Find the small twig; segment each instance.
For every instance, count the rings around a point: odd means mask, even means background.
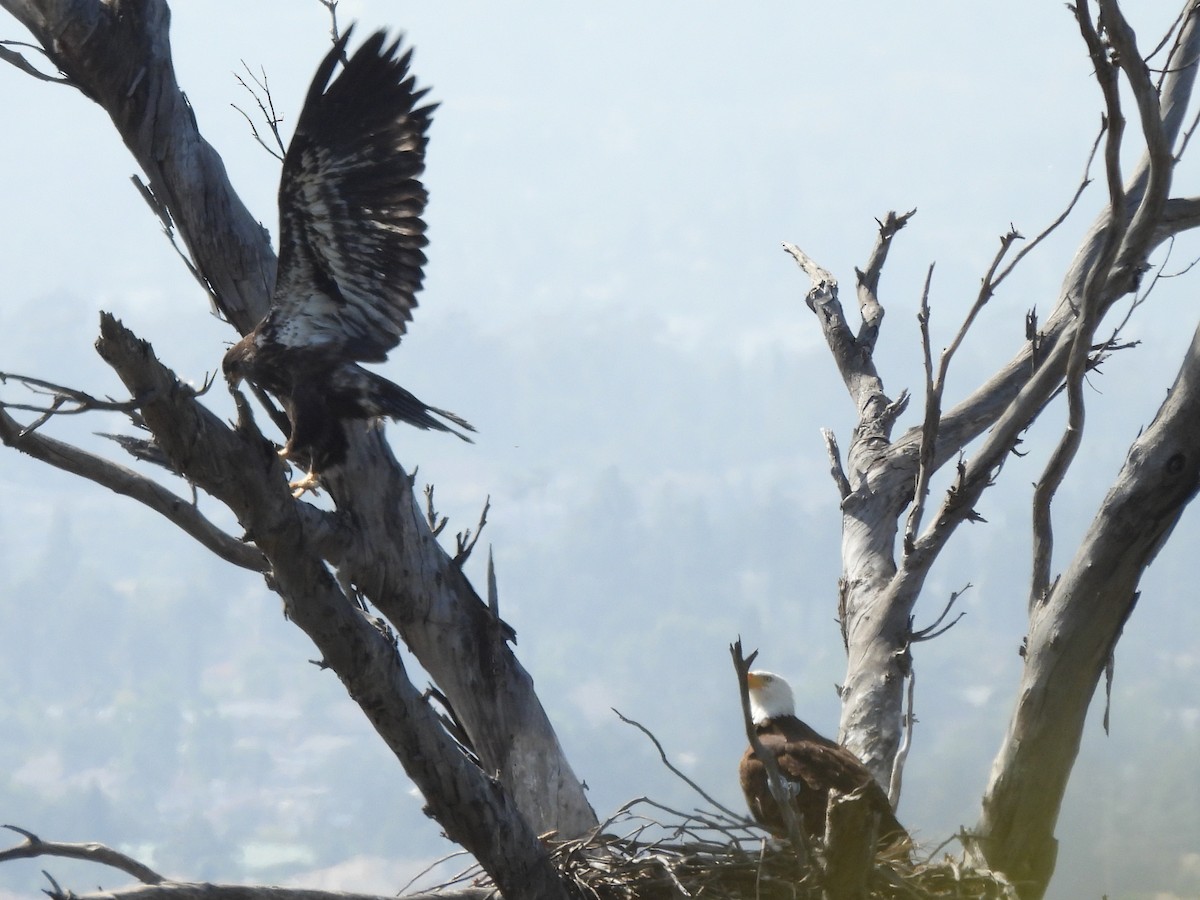
[[[915,481],[913,503],[906,521],[903,544],[905,556],[912,552],[925,508],[934,461],[936,443],[940,424],[945,370],[941,368],[936,379],[933,372],[932,349],[929,327],[930,311],[928,301],[934,265],[930,264],[922,293],[918,317],[923,352],[925,376],[925,414],[921,432],[917,476]],[[944,352],[943,361],[947,358]]]
[[[458,857],[469,856],[468,850],[458,850],[434,860],[412,877],[397,893],[398,898],[408,895],[413,885],[436,868]]]
[[[830,429],[822,428],[821,431],[830,463],[830,473],[838,489],[840,497],[844,499],[852,493],[852,489],[841,462],[840,452],[836,437]]]
[[[208,295],[212,314],[223,321],[228,321],[228,317],[224,312],[218,295],[213,285],[199,270],[188,253],[178,244],[174,222],[168,207],[138,175],[130,175],[130,180],[160,222],[163,232],[171,246],[190,274]]]
[[[941,629],[939,626],[948,614],[956,601],[973,585],[968,582],[961,590],[952,592],[946,605],[941,613],[930,625],[912,632],[910,623],[910,631],[909,642],[913,643],[931,640],[943,634],[952,627],[964,616],[966,612],[962,612],[952,621]]]
[[[7,62],[29,75],[43,81],[77,87],[67,76],[52,76],[42,72],[35,67],[21,54],[9,49],[9,47],[22,47],[40,52],[44,56],[49,56],[43,47],[22,42],[6,40],[0,42],[0,60]]]
[[[981,282],[980,290],[975,301],[950,344],[942,353],[939,359],[937,382],[943,386],[951,360],[963,341],[978,315],[991,299],[999,282],[996,276],[997,270],[1015,241],[1024,239],[1023,235],[1010,225],[1010,230],[1000,237],[1000,246]]]
[[[128,413],[135,411],[145,402],[146,398],[139,398],[127,401],[100,400],[85,392],[36,378],[12,373],[0,372],[0,385],[12,380],[22,384],[33,393],[49,395],[51,399],[49,406],[0,402],[0,408],[28,412],[38,413],[39,417],[23,428],[19,436],[24,437],[36,431],[52,417],[58,415],[75,415],[95,411],[114,411]]]
[[[267,143],[259,133],[252,118],[243,110],[235,104],[231,104],[247,121],[250,126],[253,138],[269,153],[279,161],[282,162],[286,153],[286,147],[278,127],[283,120],[274,107],[265,69],[260,70],[262,76],[255,76],[243,59],[242,64],[247,74],[254,83],[255,88],[250,87],[242,77],[235,73],[235,77],[240,85],[254,98],[259,110],[271,132],[278,150]]]
[[[696,783],[671,763],[661,743],[651,731],[640,723],[627,717],[615,708],[611,708],[614,713],[621,721],[638,729],[653,743],[660,756],[662,763],[675,775],[683,781],[706,801],[728,816],[737,819],[738,815],[721,804],[707,793]],[[744,821],[748,821],[741,817]]]
[[[1167,55],[1167,65],[1159,71],[1161,76],[1154,89],[1161,94],[1164,78],[1171,70],[1169,62],[1175,55],[1179,48],[1182,37],[1182,25],[1191,11],[1187,4],[1176,18],[1155,47],[1145,56],[1144,60],[1147,64],[1165,48],[1170,41],[1171,48]]]
[[[434,504],[434,486],[431,484],[427,484],[424,489],[424,493],[426,504],[426,521],[434,537],[439,535],[448,523],[448,517],[442,516],[436,511]]]
[[[465,564],[479,539],[487,522],[487,514],[490,508],[490,494],[485,500],[474,534],[469,528],[456,534],[456,552],[453,558],[454,563],[460,566]]]
[[[1091,183],[1090,170],[1106,130],[1106,124],[1102,123],[1085,163],[1084,174],[1073,195],[1061,213],[1036,236],[1025,244],[1022,248],[990,282],[990,289],[994,292],[1023,259],[1055,231],[1071,214],[1085,190]]]
[[[1182,159],[1190,142],[1198,127],[1200,127],[1200,110],[1198,110],[1192,120],[1191,124],[1184,132],[1180,140],[1179,147],[1175,156],[1176,161]]]
[[[319,0],[320,3],[326,7],[330,14],[331,22],[330,30],[332,43],[336,43],[340,40],[340,36],[337,21],[337,8],[339,0]]]

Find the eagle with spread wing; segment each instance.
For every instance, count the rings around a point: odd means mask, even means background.
[[[319,472],[345,461],[348,444],[342,421],[384,416],[471,440],[458,429],[475,431],[469,423],[452,413],[425,404],[409,392],[358,364],[384,361],[404,334],[423,281],[426,191],[421,182],[429,123],[436,104],[418,106],[428,89],[417,90],[409,68],[412,49],[400,54],[400,39],[387,43],[385,31],[374,33],[347,61],[345,51],[352,29],[348,29],[318,67],[284,159],[279,190],[280,243],[276,283],[268,315],[225,355],[222,369],[233,387],[244,378],[282,399],[290,418],[290,436],[280,456],[307,455],[309,475],[292,485],[300,493],[317,485]],[[340,74],[330,81],[339,60],[344,62]]]
[[[790,685],[780,676],[764,671],[752,671],[747,677],[751,716],[759,739],[765,751],[774,758],[790,799],[809,838],[824,838],[827,807],[831,790],[841,794],[862,790],[871,808],[879,817],[878,839],[881,846],[910,845],[909,835],[895,816],[887,796],[866,767],[851,751],[818,733],[795,715],[793,694]],[[766,768],[751,746],[746,750],[740,763],[739,776],[746,800],[754,819],[777,836],[787,835],[784,816],[770,789]]]

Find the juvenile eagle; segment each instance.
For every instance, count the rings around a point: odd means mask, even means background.
[[[403,336],[423,280],[426,191],[421,183],[428,128],[436,104],[418,105],[428,89],[416,90],[409,68],[411,49],[400,55],[400,39],[387,45],[385,31],[374,33],[345,64],[331,84],[330,77],[344,53],[352,29],[348,29],[317,69],[284,159],[279,191],[280,246],[276,282],[268,315],[224,355],[223,370],[232,386],[245,378],[283,400],[292,428],[281,457],[303,452],[309,459],[309,475],[292,486],[302,490],[316,486],[318,472],[344,462],[348,443],[341,421],[386,416],[423,428],[449,432],[470,440],[445,422],[473,432],[473,426],[452,413],[428,406],[404,389],[357,364],[383,361]]]
[[[752,717],[759,739],[768,753],[773,755],[800,819],[802,828],[810,838],[824,838],[828,799],[831,789],[845,794],[863,787],[871,808],[879,813],[879,844],[885,846],[908,842],[908,834],[896,818],[885,793],[862,763],[851,751],[824,737],[795,716],[793,692],[787,682],[779,676],[765,671],[748,672],[749,697]],[[770,790],[766,770],[751,746],[743,755],[739,771],[741,785],[753,818],[778,837],[786,834],[785,820]]]

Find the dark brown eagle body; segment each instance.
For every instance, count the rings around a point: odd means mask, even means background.
[[[359,362],[382,362],[403,336],[423,280],[426,192],[420,181],[433,105],[417,106],[427,90],[416,90],[409,68],[411,51],[399,54],[400,40],[387,44],[384,31],[369,37],[331,83],[330,79],[350,37],[350,28],[322,62],[315,75],[284,160],[279,191],[280,247],[276,283],[268,315],[224,356],[223,370],[233,384],[245,378],[282,399],[293,425],[283,456],[298,451],[308,454],[313,472],[343,462],[348,444],[341,421],[386,416],[423,428],[459,433],[443,420],[468,431],[474,428],[455,415],[424,404],[406,390],[359,366]]]
[[[824,838],[827,805],[830,792],[848,793],[863,787],[872,809],[880,813],[879,837],[881,844],[892,844],[908,835],[896,818],[882,789],[853,753],[821,735],[795,716],[783,716],[756,727],[758,736],[767,752],[773,755],[794,801],[803,828],[810,838]],[[786,836],[786,826],[781,812],[770,791],[765,767],[749,747],[740,764],[741,784],[753,817],[776,836]]]
[[[765,672],[751,672],[749,678],[751,707],[758,738],[779,767],[785,789],[792,799],[803,829],[809,838],[824,839],[828,801],[831,791],[841,794],[862,790],[873,810],[879,813],[879,845],[888,846],[910,841],[907,832],[896,818],[886,794],[863,764],[851,751],[820,734],[794,715],[794,704],[790,687],[780,676]],[[744,753],[739,768],[739,779],[753,818],[778,837],[787,833],[783,815],[770,789],[766,768],[750,746]]]

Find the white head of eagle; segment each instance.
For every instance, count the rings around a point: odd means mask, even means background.
[[[387,416],[421,428],[450,432],[468,440],[458,429],[475,430],[460,417],[422,402],[406,390],[359,365],[363,362],[383,362],[404,334],[423,281],[426,191],[420,180],[434,104],[419,105],[428,89],[417,90],[409,68],[412,50],[400,53],[400,39],[388,43],[383,30],[369,37],[348,60],[345,55],[351,27],[327,54],[314,76],[284,159],[279,189],[280,246],[275,285],[267,316],[225,355],[222,369],[233,387],[244,378],[279,397],[288,412],[292,430],[281,455],[306,454],[311,470],[305,488],[315,485],[317,471],[344,462],[348,446],[343,421]],[[330,82],[339,60],[343,61],[342,71]]]
[[[748,672],[747,681],[752,721],[757,725],[762,725],[772,719],[782,716],[795,716],[794,696],[791,687],[785,679],[773,673],[761,670]]]

